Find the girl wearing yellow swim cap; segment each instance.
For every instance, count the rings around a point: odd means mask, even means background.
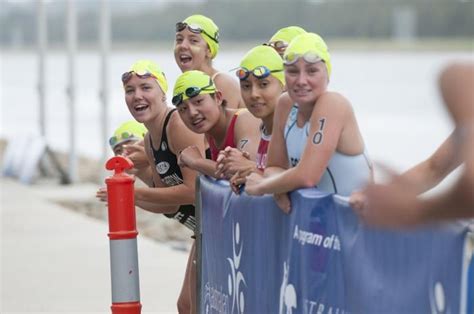
[[[233,109],[227,108],[222,93],[218,90],[209,76],[202,71],[187,71],[177,79],[174,89],[172,102],[177,108],[182,119],[188,128],[197,133],[204,134],[208,141],[211,153],[211,160],[207,159],[193,147],[189,147],[182,152],[179,157],[180,164],[191,168],[210,176],[216,177],[216,163],[220,151],[227,147],[231,147],[247,151],[253,160],[255,157],[259,135],[258,126],[260,121],[245,109]],[[229,169],[222,177],[229,178],[236,170]]]
[[[212,62],[219,50],[219,30],[216,24],[208,17],[201,15],[193,15],[176,24],[176,31],[174,53],[176,63],[183,73],[190,70],[199,70],[209,75],[213,80],[227,101],[228,108],[245,108],[244,103],[240,96],[238,83],[231,77],[225,73],[219,71],[213,67]]]
[[[204,153],[204,137],[188,129],[184,124],[175,109],[167,106],[166,100],[167,82],[164,74],[156,63],[146,60],[139,60],[122,77],[125,94],[125,98],[129,111],[136,120],[144,124],[148,130],[145,140],[145,150],[152,173],[151,183],[149,187],[135,187],[135,201],[136,205],[148,211],[165,214],[168,218],[174,218],[194,232],[196,225],[194,202],[196,172],[187,167],[183,167],[178,164],[177,156],[179,152],[192,145],[200,152]],[[180,313],[183,301],[188,311],[192,292],[195,286],[195,267],[192,262],[195,257],[194,242],[189,257],[182,291],[178,303]]]
[[[280,29],[272,36],[268,42],[264,44],[270,46],[276,50],[281,57],[283,57],[285,51],[292,39],[301,34],[306,33],[304,29],[298,26],[289,26]]]
[[[227,172],[228,169],[237,168],[242,169],[230,179],[232,191],[239,193],[239,187],[245,183],[245,177],[253,171],[257,171],[262,173],[266,165],[267,155],[267,151],[273,129],[273,117],[276,104],[284,89],[285,85],[282,60],[278,53],[272,48],[266,45],[260,45],[247,52],[240,62],[240,67],[237,69],[236,74],[240,81],[241,94],[249,111],[257,118],[261,120],[260,129],[260,140],[255,160],[250,160],[240,151],[236,149],[226,149],[217,166],[219,172]]]
[[[276,194],[286,193],[296,189],[317,186],[321,191],[349,196],[353,190],[362,188],[371,178],[371,165],[366,155],[366,149],[352,108],[348,100],[340,94],[328,90],[329,76],[331,72],[330,56],[326,44],[318,34],[306,33],[294,38],[286,49],[283,60],[285,67],[285,77],[288,94],[280,99],[275,112],[273,131],[264,178],[254,173],[247,177],[246,192],[251,195]],[[287,203],[286,208],[281,208],[286,212],[290,210],[291,203]]]

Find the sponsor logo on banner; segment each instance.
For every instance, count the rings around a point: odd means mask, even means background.
[[[283,264],[283,274],[282,283],[280,288],[279,305],[279,314],[292,314],[293,310],[297,310],[297,296],[295,288],[293,285],[288,283],[289,271],[289,265],[286,261]]]
[[[327,249],[331,249],[337,251],[341,251],[341,246],[340,241],[338,236],[334,234],[326,235],[300,229],[298,225],[295,225],[293,235],[293,239],[297,240],[302,247],[307,244],[318,247],[322,247]]]
[[[305,299],[303,302],[304,302],[304,306],[303,313],[312,314],[347,314],[351,312],[349,312],[339,308],[319,302]]]
[[[230,271],[228,275],[228,281],[227,294],[222,287],[214,287],[211,283],[207,282],[205,285],[204,299],[205,313],[218,313],[222,314],[235,313],[239,314],[244,313],[245,307],[245,297],[244,288],[246,284],[244,276],[240,269],[243,250],[243,243],[240,242],[240,226],[237,222],[232,229],[232,247],[233,256],[227,258],[227,262],[229,263]]]
[[[205,290],[204,294],[205,314],[214,313],[225,314],[229,313],[229,296],[223,291],[222,287],[219,288],[213,287],[208,281],[205,285],[204,290]]]
[[[245,306],[245,297],[242,285],[246,285],[245,280],[243,274],[239,269],[242,256],[243,248],[243,243],[240,243],[240,226],[238,222],[233,226],[232,235],[232,240],[233,254],[232,258],[227,258],[230,268],[230,273],[228,277],[228,287],[229,293],[232,297],[232,306],[231,313],[234,313],[234,309],[238,313],[243,313]]]

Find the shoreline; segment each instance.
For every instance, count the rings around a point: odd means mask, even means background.
[[[457,38],[419,38],[411,40],[400,40],[389,38],[327,38],[327,43],[332,51],[358,51],[362,52],[373,51],[445,51],[447,52],[452,51],[474,51],[474,38],[466,37],[459,37]],[[112,43],[110,49],[110,53],[133,51],[153,50],[163,52],[172,52],[173,48],[173,40],[168,41],[146,42],[128,42]],[[262,40],[257,39],[253,40],[241,40],[223,41],[221,47],[221,51],[228,52],[234,50],[242,50],[242,47],[253,47],[259,44]],[[29,53],[38,51],[36,45],[12,46],[0,45],[0,47],[3,53]],[[100,45],[91,43],[81,43],[77,48],[79,52],[94,52],[100,50]],[[47,47],[47,51],[58,52],[67,50],[62,43],[52,43]]]

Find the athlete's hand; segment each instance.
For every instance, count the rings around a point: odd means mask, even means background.
[[[279,194],[274,194],[273,196],[278,206],[285,214],[289,214],[291,211],[291,201],[289,196],[288,193],[277,193]]]
[[[409,228],[421,223],[422,210],[420,210],[418,197],[409,186],[399,183],[401,182],[396,180],[388,184],[369,184],[363,192],[366,199],[365,205],[361,210],[357,212],[364,222],[371,225],[392,229],[401,228]]]
[[[260,174],[255,172],[252,172],[248,177],[247,175],[246,181],[245,190],[247,194],[252,195],[259,196],[264,194],[260,191],[260,184],[264,177]]]
[[[107,202],[107,188],[105,187],[100,187],[96,193],[96,198],[97,198],[100,200],[98,201]]]
[[[351,196],[351,200],[356,206],[356,212],[365,223],[376,226],[393,229],[394,228],[404,228],[411,227],[420,223],[421,213],[419,209],[419,202],[417,194],[418,189],[409,180],[398,174],[391,168],[384,164],[376,162],[379,174],[383,183],[369,183],[362,191],[358,192]],[[362,206],[358,207],[357,203],[362,203]]]
[[[249,168],[237,171],[230,179],[229,182],[230,182],[230,186],[233,192],[238,195],[241,193],[242,189],[246,182],[246,178],[254,169],[253,167],[249,167]]]
[[[351,195],[349,201],[349,205],[357,212],[359,212],[363,210],[363,209],[367,207],[367,200],[366,196],[363,191],[354,191]]]
[[[123,156],[128,158],[133,162],[134,166],[135,169],[140,170],[144,169],[149,166],[149,162],[145,152],[145,149],[142,141],[139,142],[134,144],[129,145],[125,145],[123,146],[124,150]]]
[[[216,171],[215,175],[219,178],[231,178],[235,173],[239,171],[243,171],[251,167],[255,168],[255,163],[249,160],[250,156],[251,155],[247,152],[239,150],[235,148],[227,147],[224,150],[220,151],[218,157],[216,161]]]
[[[195,161],[203,158],[199,149],[197,146],[193,145],[186,148],[179,153],[178,160],[178,165],[181,167],[188,167],[192,169]]]

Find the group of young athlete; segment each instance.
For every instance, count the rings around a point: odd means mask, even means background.
[[[250,195],[273,194],[277,204],[286,214],[292,210],[288,192],[305,187],[316,187],[323,191],[348,196],[364,187],[372,178],[371,163],[351,104],[342,94],[328,90],[332,69],[330,52],[322,37],[296,26],[286,27],[275,33],[267,43],[254,47],[244,55],[235,73],[238,80],[213,68],[212,61],[219,51],[219,29],[212,20],[202,15],[193,15],[176,24],[174,54],[176,62],[183,73],[174,82],[170,107],[166,97],[169,83],[159,64],[149,60],[138,60],[122,76],[126,104],[134,119],[145,126],[146,131],[134,125],[135,130],[117,130],[110,142],[115,154],[123,154],[135,163],[134,173],[148,186],[135,188],[135,202],[138,207],[176,219],[193,231],[196,225],[194,204],[196,174],[201,173],[217,178],[229,180],[231,189],[236,193],[244,191]],[[196,279],[194,244],[189,255],[185,278],[178,302],[179,313],[196,313],[195,291]],[[108,192],[103,188],[96,193],[99,198],[106,201]],[[124,143],[128,145],[116,152],[115,148]]]

